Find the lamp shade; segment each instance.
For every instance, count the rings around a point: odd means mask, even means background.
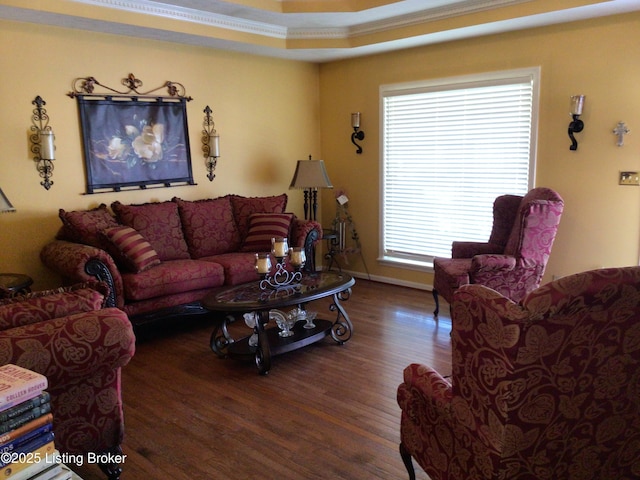
[[[326,171],[323,160],[298,160],[294,175],[289,188],[311,189],[318,188],[333,188],[333,187]]]
[[[15,209],[11,203],[3,192],[1,188],[0,189],[0,213],[11,212],[15,212]]]

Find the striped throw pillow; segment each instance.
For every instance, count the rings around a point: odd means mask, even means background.
[[[136,272],[141,272],[161,263],[159,256],[147,240],[141,234],[131,227],[122,226],[105,229],[102,233],[110,241],[115,250],[114,254],[116,262],[121,261],[127,269]]]
[[[275,237],[280,237],[289,238],[289,232],[293,216],[293,214],[289,213],[276,214],[272,213],[255,213],[250,216],[248,233],[241,250],[245,252],[266,252],[271,250],[271,239]]]

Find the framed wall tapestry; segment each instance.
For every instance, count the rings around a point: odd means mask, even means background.
[[[192,99],[181,94],[173,82],[166,82],[170,96],[149,97],[147,92],[141,95],[137,90],[142,83],[131,75],[122,82],[130,88],[129,92],[119,92],[99,84],[92,76],[80,80],[81,90],[74,89],[69,95],[77,98],[79,109],[84,151],[87,193],[98,193],[97,191],[119,191],[124,188],[146,188],[150,186],[194,185],[191,162],[186,107],[186,102]],[[119,95],[98,95],[92,92],[96,83]],[[130,95],[131,90],[137,95]]]

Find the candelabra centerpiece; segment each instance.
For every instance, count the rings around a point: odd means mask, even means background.
[[[282,237],[276,237],[271,239],[272,248],[270,253],[255,253],[255,266],[256,272],[261,276],[260,286],[261,290],[273,290],[278,291],[286,289],[294,289],[299,287],[302,276],[301,270],[306,261],[305,253],[303,247],[296,247],[289,249],[287,239]],[[271,256],[275,257],[276,261],[274,270],[271,259]],[[287,259],[290,266],[293,267],[293,271],[287,269]]]

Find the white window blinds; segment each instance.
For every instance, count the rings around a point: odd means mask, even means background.
[[[450,257],[452,240],[487,241],[492,227],[492,204],[497,196],[508,193],[524,195],[533,183],[536,108],[537,104],[537,69],[527,71],[503,72],[479,80],[462,79],[408,86],[387,86],[381,88],[382,138],[382,258],[386,260],[429,265],[434,256]]]

